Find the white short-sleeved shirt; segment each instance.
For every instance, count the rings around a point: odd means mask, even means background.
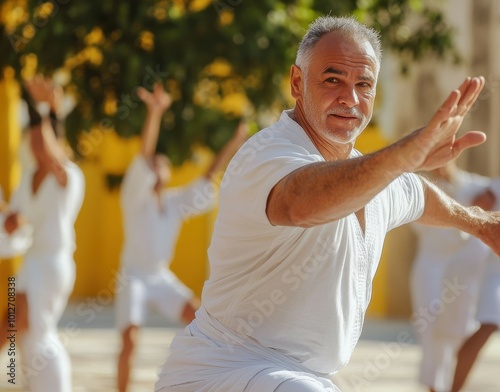
[[[153,189],[156,182],[156,176],[142,155],[138,155],[128,169],[122,185],[121,194],[121,203],[124,221],[125,241],[122,253],[122,267],[139,267],[143,270],[154,272],[161,268],[165,268],[172,259],[178,237],[183,221],[188,217],[209,211],[215,205],[217,192],[213,183],[206,179],[200,179],[187,186],[182,187],[168,188],[162,191],[160,205]]]
[[[479,322],[495,324],[500,327],[500,260],[496,254],[490,249],[487,257],[485,270],[483,274],[478,302],[477,313],[476,317]],[[496,201],[493,210],[500,211],[500,178],[496,178],[491,181],[490,189],[496,197]]]
[[[229,164],[221,184],[220,207],[209,252],[211,274],[203,289],[203,304],[209,314],[228,327],[258,342],[265,347],[276,350],[296,360],[315,373],[333,374],[347,363],[360,336],[365,312],[371,297],[372,281],[380,258],[385,235],[391,229],[420,217],[424,207],[424,196],[421,180],[414,174],[403,174],[370,201],[365,208],[366,227],[364,235],[355,214],[333,222],[310,228],[271,226],[266,214],[266,204],[269,193],[276,183],[288,174],[304,165],[325,161],[301,127],[284,112],[278,122],[256,134],[245,143]],[[351,158],[361,155],[358,151],[352,151]]]
[[[42,255],[50,255],[54,258],[60,254],[72,255],[75,249],[75,237],[74,224],[79,212],[84,198],[85,180],[81,169],[74,163],[67,161],[64,166],[67,176],[67,184],[64,188],[58,184],[57,180],[53,174],[49,174],[43,181],[34,195],[32,189],[32,181],[36,167],[27,168],[24,172],[19,186],[12,196],[9,205],[11,211],[22,213],[33,227],[33,242],[26,255],[26,259],[37,258]]]

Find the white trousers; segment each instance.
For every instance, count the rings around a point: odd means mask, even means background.
[[[496,324],[500,329],[500,260],[492,251],[488,259],[488,263],[485,270],[481,284],[479,301],[478,299],[477,320],[481,323]]]
[[[27,295],[28,311],[28,329],[20,338],[21,364],[20,369],[29,386],[29,392],[71,392],[72,388],[70,358],[58,334],[57,324],[63,312],[74,285],[75,277],[75,268],[73,260],[66,255],[59,256],[27,257],[18,275],[19,293],[23,292]]]
[[[341,392],[329,378],[313,374],[297,362],[281,354],[260,345],[235,333],[216,321],[201,306],[194,321],[174,338],[170,348],[170,355],[165,364],[160,370],[158,379],[155,385],[156,392],[319,392]]]
[[[411,282],[412,298],[414,314],[412,322],[417,332],[422,351],[422,356],[420,364],[420,382],[438,391],[447,391],[451,388],[456,360],[456,353],[465,339],[476,330],[475,311],[479,289],[480,280],[489,248],[478,244],[479,240],[469,239],[456,253],[451,255],[447,260],[432,259],[426,260],[420,259],[416,261],[412,269]]]

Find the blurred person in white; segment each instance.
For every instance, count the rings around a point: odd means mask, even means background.
[[[9,233],[1,229],[4,225],[5,220],[9,214],[9,210],[7,201],[0,197],[0,259],[6,259],[18,256],[22,256],[32,244],[32,225],[28,223],[21,213],[18,216],[19,221],[14,231]],[[21,166],[22,177],[26,172],[29,176],[37,165],[30,146],[30,124],[28,105],[27,100],[31,100],[24,88],[21,102],[19,115],[20,127],[23,131],[18,153],[18,159]],[[31,108],[31,114],[34,114],[33,110],[41,109],[44,113],[50,108],[43,101],[38,104],[32,103],[40,108]],[[52,116],[51,123],[54,129],[62,129],[59,118]],[[61,90],[57,87],[55,94],[60,95]]]
[[[290,392],[339,391],[332,378],[349,360],[360,335],[386,233],[395,227],[416,220],[428,225],[453,227],[478,236],[500,253],[500,214],[460,205],[415,172],[434,169],[459,156],[463,150],[485,142],[483,132],[466,132],[460,138],[456,135],[465,116],[476,100],[486,81],[481,77],[468,78],[450,94],[428,124],[385,148],[364,156],[354,149],[355,141],[372,117],[381,58],[381,47],[378,33],[352,19],[327,16],[314,21],[300,43],[295,64],[291,66],[290,84],[296,107],[284,111],[276,123],[252,136],[238,151],[226,170],[220,195],[220,206],[209,251],[210,276],[203,289],[202,304],[190,325],[174,337],[167,360],[161,369],[154,389],[159,392],[241,392]]]
[[[418,335],[422,355],[420,361],[420,382],[429,387],[429,391],[449,391],[452,383],[456,353],[466,337],[476,330],[475,311],[480,281],[487,256],[490,249],[483,242],[467,233],[451,228],[438,228],[412,223],[412,227],[418,238],[418,248],[412,267],[410,281],[413,308],[412,323]],[[489,194],[490,178],[460,169],[454,160],[426,174],[428,179],[449,195],[464,205],[478,205],[484,209],[491,210],[491,204],[477,204],[476,198],[484,193]]]
[[[22,266],[16,276],[16,327],[22,361],[21,370],[27,381],[30,392],[68,392],[72,390],[70,358],[58,335],[57,324],[73,289],[75,278],[75,266],[73,255],[75,248],[74,224],[82,204],[84,196],[84,177],[79,167],[69,159],[63,144],[58,115],[60,91],[49,78],[38,75],[33,79],[26,82],[23,96],[28,103],[30,121],[26,144],[31,148],[23,153],[31,155],[32,164],[25,165],[20,183],[9,201],[9,212],[2,229],[10,235],[26,222],[33,226],[33,243],[24,255]],[[3,323],[2,332],[6,331],[7,325]]]
[[[500,260],[496,254],[490,251],[487,256],[486,265],[483,272],[479,290],[479,295],[475,317],[480,327],[462,344],[457,354],[457,360],[451,392],[459,392],[463,387],[477,359],[480,352],[492,334],[500,328]],[[490,209],[496,210],[500,210],[500,179],[496,178],[491,181],[490,192],[482,194],[478,196],[476,202],[483,205],[490,205]]]
[[[171,98],[161,84],[155,84],[152,93],[141,87],[137,94],[147,107],[147,114],[141,133],[141,151],[130,165],[123,180],[121,191],[121,203],[124,222],[125,240],[121,257],[121,276],[127,283],[117,292],[116,313],[117,326],[121,333],[122,346],[118,361],[118,391],[123,392],[127,390],[140,327],[146,320],[148,306],[153,306],[170,320],[188,323],[194,318],[194,314],[199,305],[199,300],[189,288],[183,284],[169,268],[183,221],[192,216],[206,213],[216,205],[217,193],[213,179],[247,138],[248,128],[246,122],[241,122],[233,136],[216,157],[204,176],[190,184],[180,187],[166,187],[171,180],[171,169],[169,159],[164,155],[155,153],[163,114],[171,106]]]

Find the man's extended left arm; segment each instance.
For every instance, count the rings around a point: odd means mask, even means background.
[[[490,246],[495,253],[500,256],[500,211],[486,211],[481,208],[476,206],[466,207],[460,204],[446,194],[426,179],[422,178],[425,196],[425,208],[423,214],[416,222],[426,225],[440,227],[452,227],[468,233],[482,240],[486,245]]]

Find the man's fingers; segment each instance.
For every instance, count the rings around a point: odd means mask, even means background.
[[[481,76],[472,78],[465,91],[461,92],[461,97],[458,104],[457,110],[457,114],[460,115],[465,116],[470,109],[474,104],[483,88],[485,83],[485,79]],[[460,87],[463,88],[464,84]]]
[[[453,145],[453,158],[457,158],[463,151],[469,148],[477,146],[483,144],[486,140],[486,134],[482,132],[478,131],[471,131],[466,133],[462,136],[456,139]]]
[[[445,121],[449,118],[451,114],[456,108],[460,98],[461,94],[459,90],[453,90],[445,101],[434,115],[429,123],[428,127],[432,129],[436,129],[440,127],[441,123]]]
[[[467,111],[474,105],[480,94],[485,85],[485,78],[481,76],[475,79],[478,79],[478,86],[474,94],[470,103]]]
[[[452,91],[448,97],[435,114],[429,123],[428,128],[436,130],[452,117],[459,116],[463,118],[468,112],[474,104],[486,82],[482,76],[472,78],[468,77],[457,90]],[[459,128],[453,129],[447,127],[447,130],[455,132]]]
[[[472,79],[471,77],[467,77],[462,83],[459,87],[458,89],[462,97],[466,95],[467,91],[468,91],[472,81]]]

